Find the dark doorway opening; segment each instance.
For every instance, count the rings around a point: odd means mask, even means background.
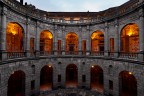
[[[104,86],[103,81],[103,71],[101,67],[96,65],[97,66],[92,66],[91,69],[91,89],[94,90],[98,91],[99,92],[103,92],[104,88],[103,84]]]
[[[77,87],[78,81],[78,70],[76,65],[72,64],[71,64],[67,66],[66,71],[66,87]]]
[[[41,70],[40,79],[40,90],[51,90],[53,86],[53,70],[52,66],[46,66],[48,65],[44,66]]]
[[[8,96],[25,96],[25,73],[22,71],[16,71],[12,73],[8,81]]]
[[[119,76],[119,82],[120,96],[137,96],[137,83],[136,79],[132,73],[127,71],[122,71]]]

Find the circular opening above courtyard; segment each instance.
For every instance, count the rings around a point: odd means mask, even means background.
[[[96,12],[108,9],[109,8],[119,6],[127,2],[128,1],[130,0],[107,0],[109,1],[101,0],[93,0],[87,1],[89,0],[57,0],[59,1],[55,0],[46,0],[42,2],[39,1],[41,0],[24,0],[24,2],[28,2],[26,3],[31,4],[35,6],[39,9],[40,9],[51,12],[89,12],[87,11],[92,12]],[[21,0],[17,0],[19,1]]]

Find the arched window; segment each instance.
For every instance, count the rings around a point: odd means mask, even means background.
[[[22,31],[24,31],[22,27],[17,23],[13,22],[9,22],[11,23],[8,23],[6,30],[6,48],[7,52],[22,52],[23,50],[23,36],[24,38],[23,34],[24,32]]]
[[[97,52],[103,52],[104,50],[104,36],[103,32],[99,31],[96,31],[92,33],[91,38],[91,49],[92,53]]]
[[[77,54],[78,52],[78,37],[76,33],[72,32],[71,32],[67,34],[66,37],[66,50],[67,52],[65,53],[70,54]]]
[[[47,30],[45,30],[41,32],[40,37],[40,51],[44,52],[44,51],[48,53],[51,53],[53,49],[53,36],[51,32]]]
[[[137,25],[133,23],[132,24],[128,24],[122,29],[121,34],[121,52],[139,52],[139,29]]]

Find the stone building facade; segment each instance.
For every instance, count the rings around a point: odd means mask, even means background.
[[[50,75],[51,77],[48,76],[50,81],[52,85],[50,90],[56,90],[60,88],[64,88],[64,89],[73,87],[79,89],[94,90],[100,92],[105,95],[112,96],[126,96],[123,94],[128,94],[127,96],[144,96],[144,75],[144,68],[143,64],[144,56],[144,37],[144,12],[143,8],[144,4],[143,0],[131,0],[120,6],[108,9],[104,11],[100,12],[47,12],[37,9],[33,5],[23,4],[23,0],[19,2],[14,0],[0,0],[0,69],[0,96],[16,96],[17,93],[23,94],[22,96],[31,96],[40,94],[42,90],[42,82],[46,80],[42,76],[47,77],[45,76]],[[41,71],[46,66],[52,69],[52,74],[41,74],[47,71]],[[22,88],[23,91],[15,89],[16,88]],[[17,87],[12,87],[14,82]],[[91,68],[96,68],[96,72],[91,70],[94,70]],[[98,76],[94,77],[93,72]],[[13,26],[19,26],[20,28],[15,27]],[[45,37],[48,32],[48,37]],[[23,34],[21,35],[15,36],[18,34]],[[48,72],[51,73],[47,67]],[[75,70],[71,72],[70,69]],[[70,74],[73,78],[69,77]],[[17,33],[14,33],[16,29]],[[71,73],[75,71],[75,74]],[[126,86],[123,84],[128,84]],[[17,75],[20,74],[20,77]],[[16,93],[10,92],[12,91]]]

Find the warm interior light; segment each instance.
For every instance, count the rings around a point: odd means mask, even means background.
[[[91,67],[94,68],[94,66]]]
[[[10,32],[14,35],[18,34],[17,33],[17,32],[13,30],[13,31]]]
[[[17,32],[21,30],[22,31],[22,29],[20,29],[20,26],[18,24],[14,23],[9,23],[7,28],[7,32],[10,34],[15,35],[19,33]]]
[[[129,72],[130,76],[132,73],[133,72]]]
[[[44,30],[43,37],[44,38],[52,39],[53,37],[51,33],[52,32],[50,32],[46,30],[45,32]]]
[[[53,66],[49,65],[49,69],[50,68]]]
[[[98,31],[94,32],[91,36],[91,39],[97,39],[97,40],[101,38],[102,37],[100,36],[104,34],[100,31]]]
[[[132,36],[133,32],[131,28],[131,26],[127,35],[130,36]]]

